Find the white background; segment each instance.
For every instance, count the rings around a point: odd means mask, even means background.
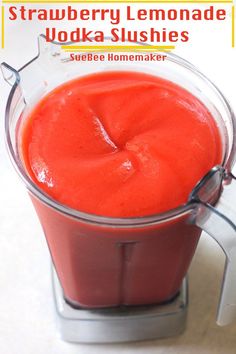
[[[1,117],[0,162],[0,289],[0,353],[9,354],[49,354],[126,353],[159,353],[187,354],[191,353],[236,354],[236,325],[232,325],[226,328],[218,328],[215,323],[215,316],[224,260],[222,253],[214,243],[205,236],[202,238],[190,270],[190,296],[189,317],[187,330],[182,336],[166,340],[120,345],[76,345],[65,343],[60,340],[56,329],[50,279],[50,262],[45,240],[35,214],[28,199],[23,186],[10,165],[5,149],[3,138],[3,125],[5,104],[9,91],[9,87],[0,77],[0,113]],[[228,98],[236,111],[236,92],[235,88],[236,76],[236,50],[231,48],[231,32],[230,5],[224,5],[228,12],[228,18],[226,22],[218,24],[214,23],[200,24],[182,24],[176,27],[188,28],[191,32],[191,41],[187,44],[181,44],[177,45],[176,53],[187,59],[200,68],[210,79],[214,81]],[[8,20],[6,26],[5,49],[0,52],[0,61],[6,61],[17,69],[37,53],[36,36],[44,30],[41,23],[24,23],[17,22],[9,24]],[[146,5],[145,8],[153,8],[158,5]],[[208,5],[191,5],[202,8]],[[145,29],[148,23],[144,23],[141,29]],[[139,28],[140,24],[136,23],[134,27]],[[64,22],[61,27],[67,27]],[[93,24],[97,28],[98,24]]]

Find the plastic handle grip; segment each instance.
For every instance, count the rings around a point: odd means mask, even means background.
[[[208,233],[220,246],[224,252],[226,257],[225,267],[220,299],[218,307],[217,320],[217,324],[221,326],[227,325],[236,320],[236,180],[231,178],[231,183],[224,186],[222,195],[217,203],[214,207],[206,203],[199,201],[195,210],[194,223]]]

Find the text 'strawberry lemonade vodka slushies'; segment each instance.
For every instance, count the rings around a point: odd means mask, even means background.
[[[187,202],[189,194],[198,181],[214,166],[222,163],[222,149],[221,138],[215,120],[204,104],[188,91],[173,83],[159,77],[137,72],[114,71],[88,75],[64,83],[43,97],[21,123],[18,146],[25,168],[35,184],[59,203],[82,212],[108,217],[124,218],[141,217],[166,212]],[[177,292],[191,260],[201,231],[195,226],[188,224],[184,215],[178,219],[140,228],[130,228],[98,227],[92,223],[85,224],[49,208],[33,197],[34,203],[42,223],[57,272],[67,300],[74,304],[91,307],[160,303],[171,299]]]

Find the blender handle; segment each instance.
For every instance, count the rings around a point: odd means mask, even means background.
[[[218,306],[217,320],[217,324],[221,326],[227,325],[236,320],[236,207],[234,208],[236,197],[236,182],[233,176],[231,174],[230,184],[224,185],[222,194],[216,205],[214,207],[211,205],[200,200],[196,204],[196,208],[194,212],[194,223],[206,232],[217,242],[224,252],[226,257],[224,273],[220,298]]]

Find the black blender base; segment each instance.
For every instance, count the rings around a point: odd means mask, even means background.
[[[55,271],[53,269],[53,288],[55,303],[57,320],[61,337],[64,341],[83,343],[114,343],[136,341],[164,338],[179,335],[185,330],[186,323],[188,300],[188,290],[187,281],[185,278],[179,293],[171,302],[163,305],[143,306],[126,306],[119,308],[93,309],[76,309],[70,306],[64,299],[61,287]]]

